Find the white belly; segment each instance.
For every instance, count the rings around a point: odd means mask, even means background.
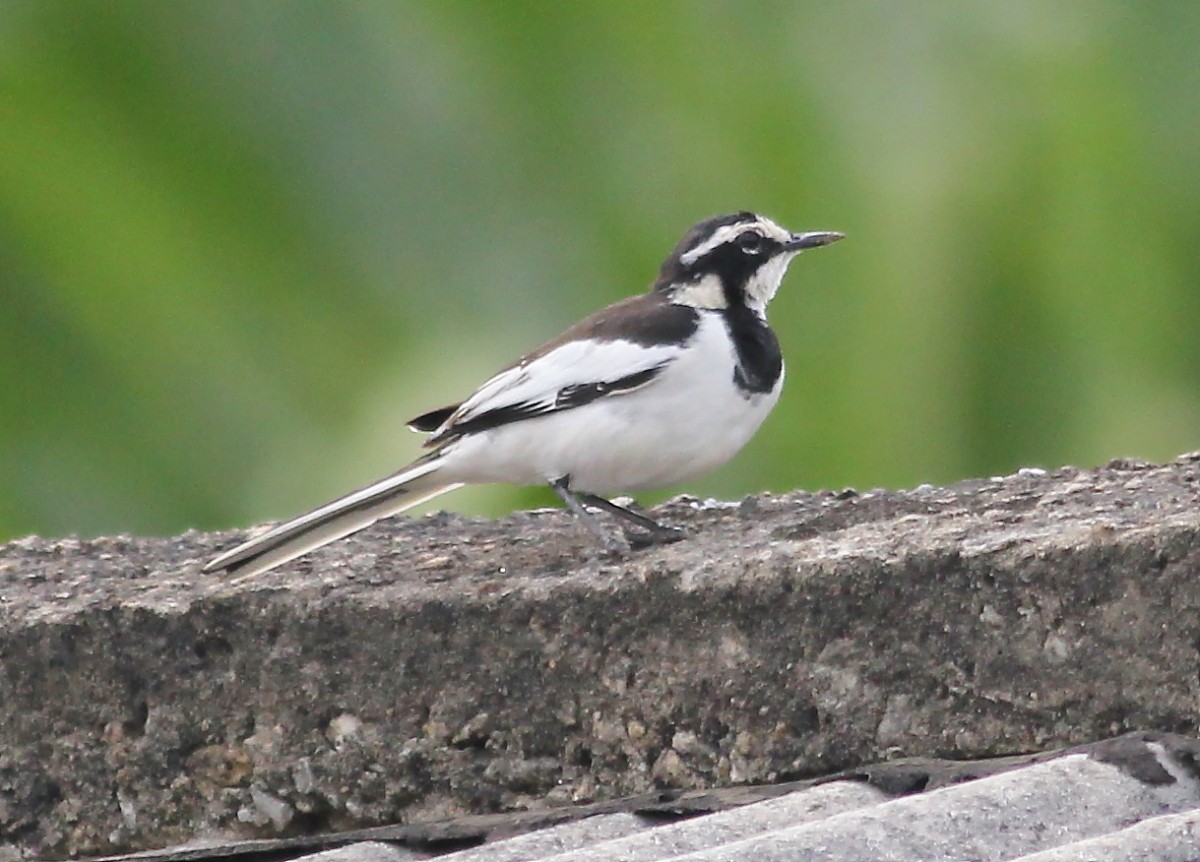
[[[778,399],[783,376],[769,393],[745,394],[734,383],[735,358],[721,321],[716,316],[704,316],[688,351],[645,388],[626,394],[601,398],[580,407],[503,426],[462,439],[447,450],[442,474],[449,479],[471,483],[504,482],[526,485],[539,484],[570,475],[572,489],[602,494],[638,491],[672,485],[707,472],[727,462],[756,432]]]

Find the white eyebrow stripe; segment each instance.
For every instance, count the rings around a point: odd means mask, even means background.
[[[690,265],[716,248],[728,242],[751,226],[758,223],[737,222],[733,224],[720,227],[714,231],[707,240],[681,255],[680,260],[685,265]]]
[[[752,221],[741,221],[717,228],[709,238],[699,245],[691,249],[680,256],[681,263],[688,266],[721,245],[729,242],[748,229],[754,229],[763,235],[781,242],[786,242],[792,234],[764,216]]]

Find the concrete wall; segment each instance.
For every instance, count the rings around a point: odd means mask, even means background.
[[[895,493],[795,494],[707,506],[682,498],[655,513],[692,531],[692,539],[618,560],[596,555],[595,540],[562,513],[523,513],[495,523],[442,515],[387,524],[238,586],[198,573],[198,564],[238,536],[189,534],[169,539],[21,540],[0,549],[0,844],[48,856],[113,852],[219,835],[269,836],[609,798],[661,786],[692,787],[801,778],[896,756],[984,757],[1080,743],[1139,728],[1194,734],[1200,719],[1200,455],[1161,467],[1119,462],[1097,471],[1060,470]]]

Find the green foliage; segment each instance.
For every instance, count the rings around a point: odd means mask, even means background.
[[[0,535],[162,531],[239,525],[295,513],[404,464],[418,449],[403,420],[464,393],[498,367],[584,313],[644,287],[686,226],[717,211],[756,208],[797,229],[841,229],[847,241],[798,260],[771,312],[789,363],[782,404],[742,457],[686,490],[730,497],[762,488],[896,486],[1129,455],[1160,459],[1200,446],[1200,255],[1200,99],[1200,5],[1097,2],[936,4],[731,2],[415,3],[59,2],[0,5]],[[539,491],[464,491],[438,504],[486,514],[551,501]]]

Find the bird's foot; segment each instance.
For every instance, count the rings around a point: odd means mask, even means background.
[[[632,549],[638,550],[657,545],[674,543],[686,538],[687,533],[684,529],[657,524],[652,528],[640,529],[628,528],[624,529],[625,537]]]

